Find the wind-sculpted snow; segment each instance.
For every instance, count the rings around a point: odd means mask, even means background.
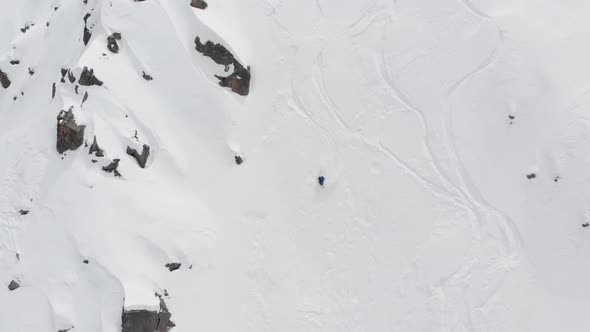
[[[589,331],[585,310],[590,306],[590,227],[590,115],[590,49],[587,42],[589,4],[583,1],[515,0],[362,0],[354,1],[234,0],[230,1],[152,0],[0,1],[0,284],[0,332],[117,332],[140,329],[140,321],[159,330],[196,331]]]

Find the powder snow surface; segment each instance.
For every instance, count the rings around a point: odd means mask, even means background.
[[[189,7],[189,0],[87,0],[0,0],[0,67],[11,79],[11,86],[0,91],[0,332],[52,332],[73,327],[72,332],[120,332],[121,309],[158,308],[154,293],[163,294],[176,326],[173,332],[222,331],[590,331],[590,229],[581,226],[590,219],[590,4],[589,0],[211,0],[206,11]],[[224,44],[253,73],[249,96],[243,97],[219,86],[214,75],[227,75],[220,66],[194,50],[195,37]],[[106,156],[97,159],[83,146],[62,156],[56,152],[56,115],[71,107],[90,145],[94,134]],[[105,85],[74,89],[74,84],[60,82],[60,68],[70,69],[77,79],[87,65]],[[145,142],[152,150],[145,170],[124,152],[128,145],[139,150]],[[107,51],[106,38],[116,31],[122,34],[118,55]],[[120,178],[100,169],[119,157]],[[82,41],[85,13],[93,35],[86,47]],[[169,272],[166,263],[182,263],[179,270]],[[8,291],[10,280],[18,281],[22,287]],[[243,155],[244,163],[238,166],[233,157]],[[143,71],[154,78],[150,82],[142,78]]]

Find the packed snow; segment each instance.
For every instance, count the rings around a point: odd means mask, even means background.
[[[171,331],[590,331],[590,282],[590,80],[589,1],[581,0],[205,0],[60,0],[0,0],[0,285],[0,332],[122,332],[122,311],[160,310],[164,302],[172,317]],[[206,52],[196,50],[195,38],[212,42]]]

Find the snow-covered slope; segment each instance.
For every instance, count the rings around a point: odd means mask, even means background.
[[[100,332],[121,331],[121,309],[157,309],[157,293],[165,300],[178,332],[209,331],[589,331],[590,321],[584,316],[590,304],[590,228],[582,227],[590,218],[590,47],[588,41],[590,3],[586,1],[514,0],[208,0],[206,10],[190,7],[190,0],[0,0],[0,68],[11,81],[0,93],[0,284],[0,332]],[[196,37],[224,45],[252,74],[248,97],[220,86],[216,77],[231,74],[195,49]],[[60,155],[56,149],[57,115],[71,108],[88,144]],[[125,152],[128,146],[139,151],[144,143],[151,147],[145,169]],[[92,68],[103,86],[77,86],[84,67]],[[117,54],[107,50],[107,37],[121,32]],[[120,177],[102,170],[117,158]],[[95,135],[104,157],[88,153]],[[169,271],[167,263],[181,263],[179,270]],[[21,286],[11,292],[7,287],[13,280]],[[84,27],[92,34],[85,46]]]

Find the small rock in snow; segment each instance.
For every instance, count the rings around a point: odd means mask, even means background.
[[[18,283],[14,280],[12,280],[8,286],[8,289],[11,291],[18,289],[20,287],[19,283]]]
[[[181,263],[169,263],[164,266],[169,269],[170,272],[177,270],[181,267]]]
[[[208,5],[204,0],[191,0],[191,1],[190,5],[195,8],[202,9],[206,9]]]
[[[4,89],[7,89],[11,84],[11,82],[7,74],[0,69],[0,83]]]
[[[95,156],[98,157],[103,157],[104,155],[103,150],[98,146],[96,136],[94,136],[93,142],[91,145],[89,150],[89,154],[95,153]]]
[[[150,75],[146,73],[144,72],[146,71],[142,72],[143,73],[142,76],[145,80],[149,81],[153,80],[153,77]]]

